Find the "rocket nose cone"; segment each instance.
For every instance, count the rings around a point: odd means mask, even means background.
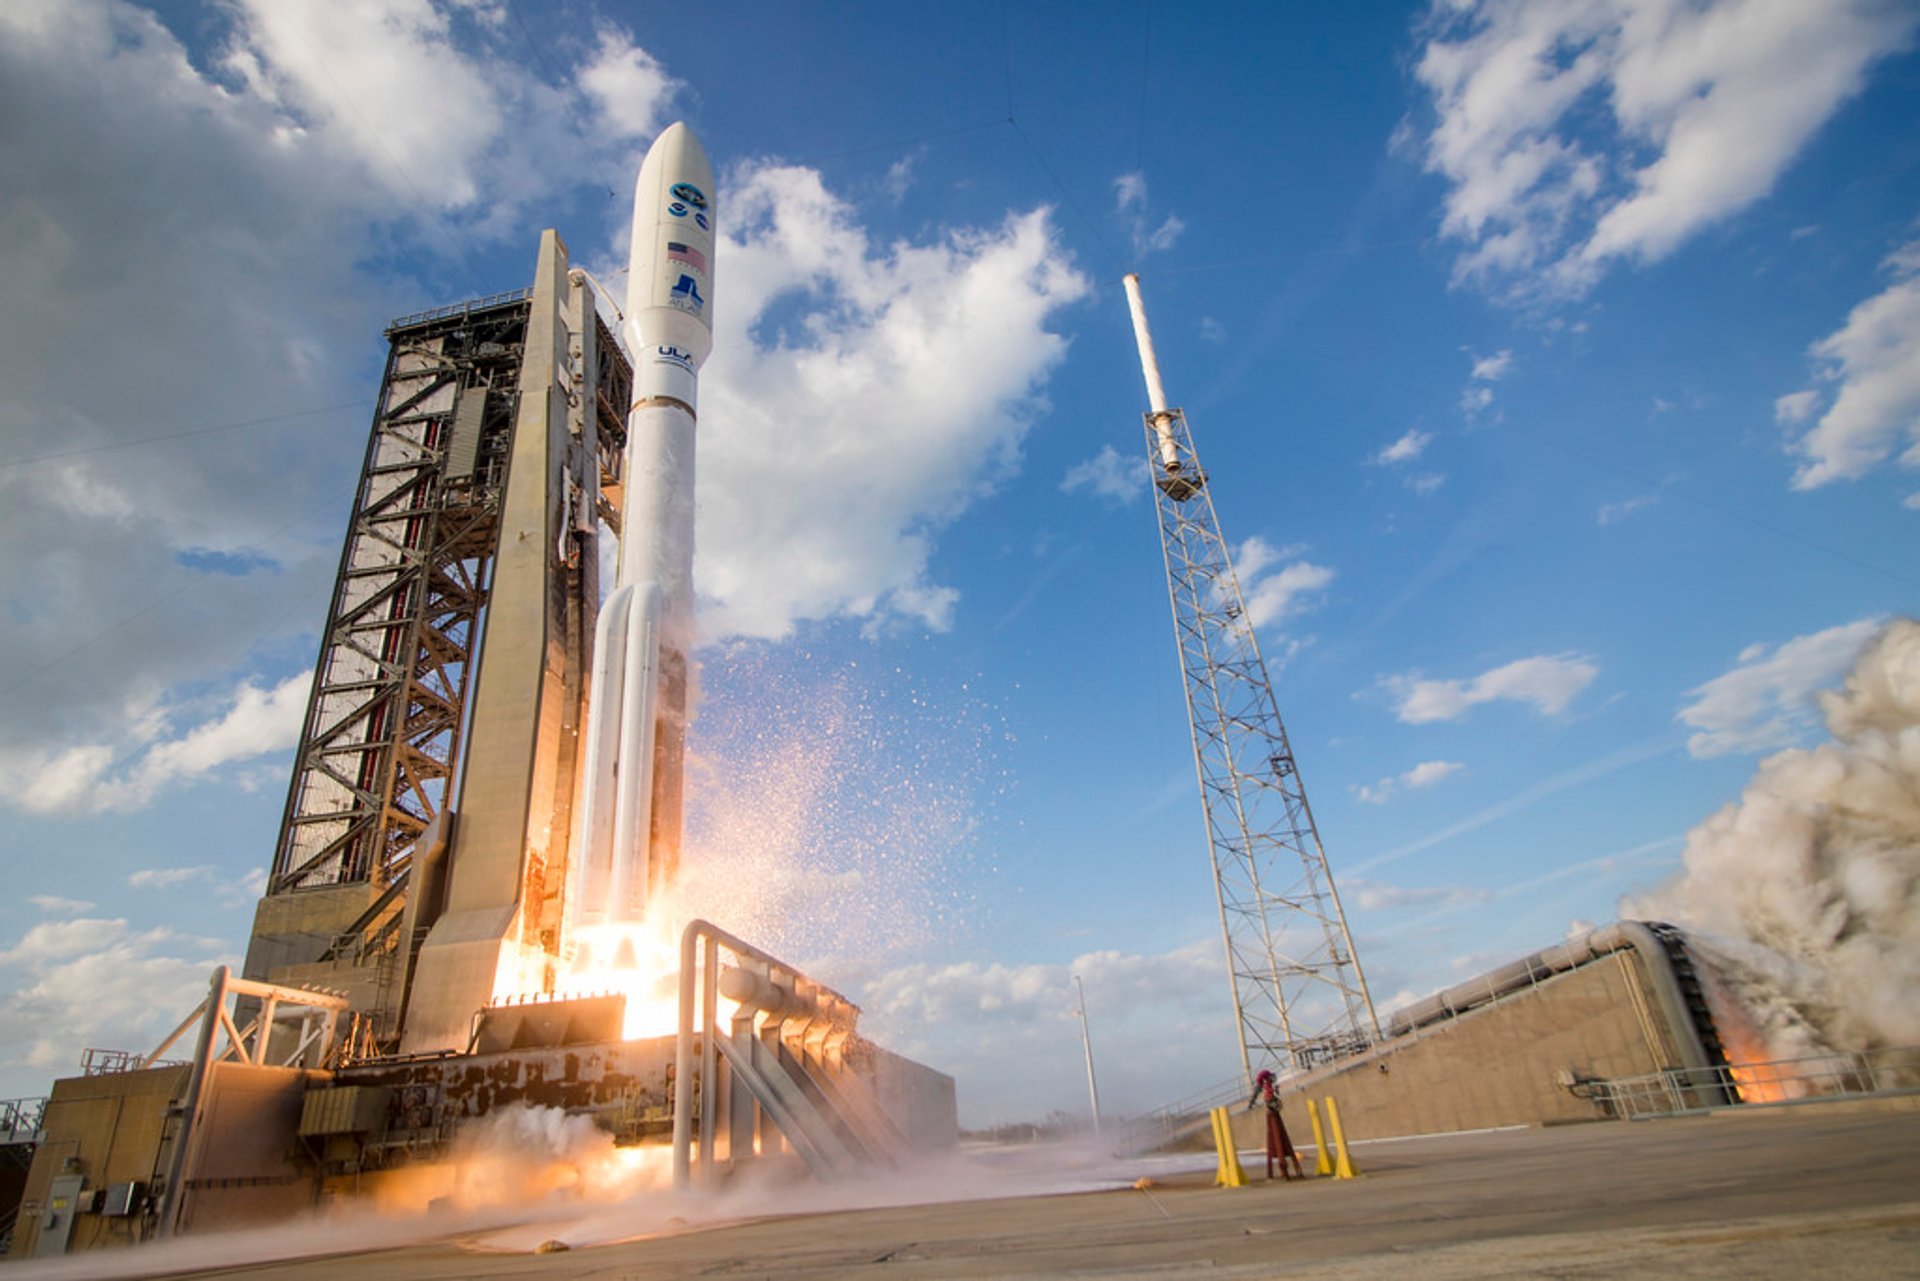
[[[698,137],[685,122],[675,122],[660,133],[648,150],[641,167],[642,182],[650,171],[664,170],[679,175],[696,174],[707,179],[710,186],[711,170],[710,162]]]

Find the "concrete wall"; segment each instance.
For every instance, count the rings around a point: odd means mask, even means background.
[[[188,1068],[182,1065],[135,1072],[68,1078],[54,1082],[43,1124],[44,1137],[30,1168],[10,1258],[31,1257],[39,1235],[40,1215],[52,1178],[65,1172],[85,1175],[87,1189],[101,1189],[125,1180],[151,1183],[156,1175],[169,1101],[184,1090]],[[137,1219],[110,1219],[83,1213],[75,1219],[69,1246],[71,1252],[133,1243],[140,1228]]]
[[[910,1149],[919,1152],[942,1151],[958,1143],[957,1104],[954,1078],[864,1041],[851,1065],[868,1079],[879,1106],[907,1138]]]
[[[1601,1116],[1595,1104],[1577,1097],[1557,1081],[1563,1071],[1585,1078],[1628,1076],[1657,1072],[1682,1062],[1680,1045],[1653,998],[1644,959],[1637,950],[1615,952],[1500,1001],[1385,1043],[1358,1059],[1309,1074],[1285,1091],[1285,1112],[1290,1133],[1298,1145],[1312,1141],[1304,1100],[1335,1097],[1349,1139],[1591,1120]],[[1235,1110],[1236,1140],[1250,1148],[1264,1143],[1264,1120],[1258,1115]]]

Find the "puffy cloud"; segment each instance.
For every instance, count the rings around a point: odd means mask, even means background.
[[[729,233],[720,250],[728,298],[718,313],[715,352],[703,381],[699,585],[708,598],[704,624],[710,635],[786,636],[800,621],[840,616],[943,627],[956,594],[925,577],[935,533],[1012,468],[1028,424],[1044,409],[1039,387],[1067,347],[1047,323],[1088,288],[1058,245],[1046,210],[1012,215],[996,227],[955,229],[928,243],[872,246],[852,207],[826,189],[817,172],[802,168],[764,165],[723,183]]]
[[[220,701],[226,710],[168,737],[170,723],[203,707],[211,700],[201,699],[176,709],[146,707],[123,732],[123,744],[95,743],[57,751],[0,745],[0,799],[36,813],[139,810],[164,791],[202,779],[229,765],[290,748],[297,740],[312,676],[309,670],[267,688],[246,680]]]
[[[647,90],[612,73],[644,69],[646,59],[618,36],[604,35],[580,72],[548,85],[520,62],[525,45],[475,5],[408,0],[247,0],[214,8],[190,50],[152,11],[114,0],[0,5],[0,171],[9,175],[0,256],[11,302],[0,321],[0,543],[39,549],[0,566],[0,803],[51,813],[97,804],[104,784],[127,806],[273,739],[274,689],[190,740],[158,731],[155,716],[185,725],[236,665],[285,668],[246,652],[276,653],[310,623],[337,563],[340,509],[359,464],[373,378],[366,345],[384,320],[416,303],[422,287],[361,265],[424,260],[428,271],[521,224],[528,204],[629,169],[632,140],[601,118],[619,106],[634,127]]]
[[[1467,768],[1461,762],[1433,760],[1420,763],[1399,775],[1382,779],[1373,784],[1356,785],[1351,789],[1358,800],[1370,804],[1383,804],[1401,790],[1430,787]]]
[[[1150,231],[1147,213],[1147,182],[1143,174],[1134,172],[1122,175],[1114,180],[1116,211],[1127,222],[1130,240],[1135,257],[1170,249],[1184,230],[1184,221],[1171,213]]]
[[[577,83],[596,105],[600,119],[620,137],[650,141],[668,122],[664,113],[681,86],[652,54],[634,44],[628,34],[613,27],[603,27],[598,34],[594,56],[577,71]]]
[[[1920,468],[1920,239],[1891,254],[1886,265],[1895,278],[1884,290],[1854,307],[1844,326],[1811,346],[1821,381],[1833,387],[1829,401],[1825,388],[1810,388],[1778,398],[1775,417],[1784,424],[1798,424],[1812,418],[1823,401],[1828,402],[1818,421],[1793,443],[1793,450],[1804,458],[1793,479],[1795,489],[1812,489],[1839,479],[1857,479],[1884,461],[1904,441],[1906,447],[1899,457],[1901,465]]]
[[[1335,578],[1335,570],[1299,558],[1305,549],[1297,546],[1276,548],[1257,535],[1246,540],[1232,555],[1233,566],[1240,583],[1248,623],[1256,629],[1283,621],[1307,608],[1311,597],[1326,588]]]
[[[505,123],[484,70],[454,46],[450,13],[425,0],[234,0],[239,23],[226,62],[260,97],[285,109],[283,129],[348,156],[396,199],[452,208],[468,205],[481,191],[476,168]]]
[[[1863,0],[1808,4],[1742,0],[1436,0],[1426,19],[1415,77],[1431,96],[1435,118],[1420,144],[1426,168],[1448,181],[1442,232],[1462,245],[1455,277],[1530,294],[1581,292],[1616,261],[1657,261],[1698,232],[1762,198],[1813,133],[1864,84],[1869,64],[1908,41],[1915,18],[1905,7]]]
[[[1218,939],[1199,941],[1155,956],[1104,950],[1083,955],[1066,964],[1012,964],[970,961],[897,967],[867,983],[858,994],[864,1012],[862,1027],[881,1042],[957,1076],[965,1121],[1034,1119],[1052,1106],[1081,1114],[1086,1106],[1084,1065],[1076,1023],[1075,974],[1083,981],[1103,1104],[1120,1112],[1137,1112],[1166,1102],[1168,1080],[1213,1083],[1237,1068],[1238,1059]]]
[[[0,957],[0,969],[12,971],[15,988],[0,1011],[0,1059],[6,1066],[70,1073],[78,1071],[81,1051],[92,1046],[148,1052],[203,998],[211,970],[222,958],[225,942],[184,937],[165,929],[132,931],[125,919],[80,919],[38,923]]]
[[[1149,477],[1147,464],[1141,459],[1124,457],[1110,445],[1104,445],[1098,454],[1071,467],[1062,479],[1060,490],[1071,493],[1085,490],[1100,498],[1119,503],[1132,502],[1146,492]]]
[[[1418,458],[1432,439],[1432,434],[1414,429],[1409,429],[1405,434],[1373,455],[1370,461],[1380,465],[1388,465],[1411,461]]]
[[[1746,648],[1733,669],[1688,692],[1692,700],[1677,713],[1677,719],[1695,731],[1688,739],[1689,752],[1696,758],[1766,751],[1792,743],[1815,725],[1815,692],[1836,682],[1883,624],[1881,619],[1868,618],[1795,638],[1772,648],[1760,643]]]
[[[1555,656],[1533,656],[1497,667],[1468,680],[1430,680],[1407,674],[1384,679],[1383,685],[1397,701],[1396,714],[1402,722],[1413,724],[1456,720],[1478,704],[1505,699],[1529,704],[1542,714],[1558,714],[1598,675],[1599,669],[1589,658],[1574,653]]]

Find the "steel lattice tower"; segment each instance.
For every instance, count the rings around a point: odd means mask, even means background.
[[[1379,1038],[1378,1022],[1282,719],[1183,411],[1167,406],[1135,275],[1125,279],[1152,407],[1144,420],[1171,605],[1246,1076],[1269,1063],[1282,1075],[1360,1050]]]

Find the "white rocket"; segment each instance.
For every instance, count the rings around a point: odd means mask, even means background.
[[[672,124],[644,157],[636,186],[624,331],[634,367],[633,400],[628,419],[618,569],[597,621],[585,747],[583,792],[571,898],[578,925],[636,920],[675,867],[681,832],[683,759],[693,618],[692,561],[694,529],[695,438],[698,371],[711,349],[715,204],[711,166],[699,141],[684,123]]]

